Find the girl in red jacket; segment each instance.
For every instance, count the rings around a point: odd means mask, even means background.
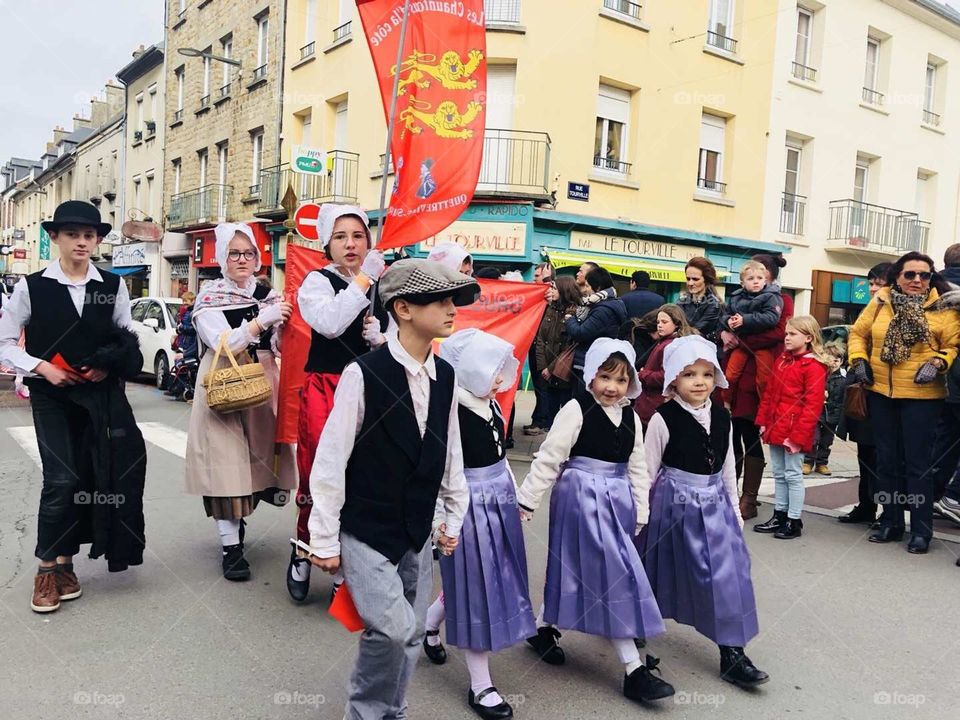
[[[775,512],[771,520],[753,527],[755,532],[772,533],[779,539],[792,539],[800,536],[802,529],[801,513],[804,501],[802,466],[804,453],[812,450],[816,426],[824,403],[827,372],[820,327],[812,316],[797,316],[787,322],[784,343],[784,352],[776,362],[771,379],[761,399],[756,419],[764,442],[769,445],[776,490]]]
[[[634,405],[634,409],[640,419],[644,431],[659,406],[666,401],[663,395],[664,377],[663,357],[665,349],[674,339],[697,333],[690,326],[682,309],[675,304],[664,304],[657,313],[657,342],[649,353],[643,366],[637,368],[642,390]]]

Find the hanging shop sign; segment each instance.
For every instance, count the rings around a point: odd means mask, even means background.
[[[658,259],[684,263],[694,257],[705,255],[705,250],[701,247],[683,245],[643,238],[630,238],[616,235],[588,233],[580,231],[571,231],[569,249],[584,252],[592,252]]]
[[[521,223],[456,221],[436,235],[421,242],[419,246],[421,251],[427,252],[441,242],[456,242],[473,255],[519,257],[526,257],[527,253],[526,235],[528,225]]]

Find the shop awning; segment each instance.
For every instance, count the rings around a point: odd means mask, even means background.
[[[117,275],[122,276],[136,274],[145,271],[147,266],[143,265],[139,265],[137,266],[128,266],[116,268],[110,268],[110,271]]]
[[[637,270],[644,270],[650,274],[651,280],[684,283],[686,279],[684,264],[663,262],[659,263],[643,259],[566,250],[555,250],[545,247],[543,250],[555,268],[578,266],[588,261],[596,262],[613,275],[629,277]],[[718,270],[718,275],[723,276],[726,274]]]

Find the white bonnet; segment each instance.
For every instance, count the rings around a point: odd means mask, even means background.
[[[256,253],[256,264],[254,272],[258,272],[262,265],[262,256],[252,229],[248,223],[220,223],[215,228],[215,257],[222,270],[226,270],[229,245],[237,233],[244,235],[248,238]]]
[[[318,239],[322,249],[326,249],[330,241],[336,221],[341,217],[349,215],[358,217],[366,229],[371,249],[375,242],[369,228],[369,220],[364,210],[357,206],[332,203],[324,203],[320,208],[318,219]]]
[[[630,368],[630,379],[626,397],[632,399],[639,397],[641,390],[641,385],[635,368],[636,354],[632,345],[628,342],[611,338],[598,338],[590,346],[586,354],[584,364],[584,383],[588,389],[600,366],[613,354],[619,352],[627,358]]]
[[[439,242],[429,253],[427,259],[441,263],[449,268],[458,272],[464,260],[468,258],[472,259],[470,253],[458,243],[450,241]]]
[[[455,370],[458,385],[477,397],[483,397],[489,394],[496,376],[502,373],[504,381],[499,390],[506,390],[516,382],[519,363],[514,356],[514,345],[498,337],[475,328],[468,328],[454,333],[440,343],[440,357],[450,363]]]
[[[667,396],[671,393],[670,386],[676,379],[683,369],[701,359],[705,360],[713,364],[716,370],[715,385],[721,388],[728,388],[728,383],[719,364],[716,345],[699,335],[690,335],[673,340],[665,349],[663,359],[664,374],[663,395]]]

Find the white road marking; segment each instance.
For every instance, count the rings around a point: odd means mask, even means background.
[[[23,426],[6,428],[11,436],[37,466],[41,466],[41,460],[34,426]]]
[[[185,458],[187,442],[187,432],[162,423],[152,422],[137,423],[146,442],[183,459]],[[30,458],[36,466],[41,467],[41,460],[34,426],[24,426],[10,427],[6,429],[10,435]]]

